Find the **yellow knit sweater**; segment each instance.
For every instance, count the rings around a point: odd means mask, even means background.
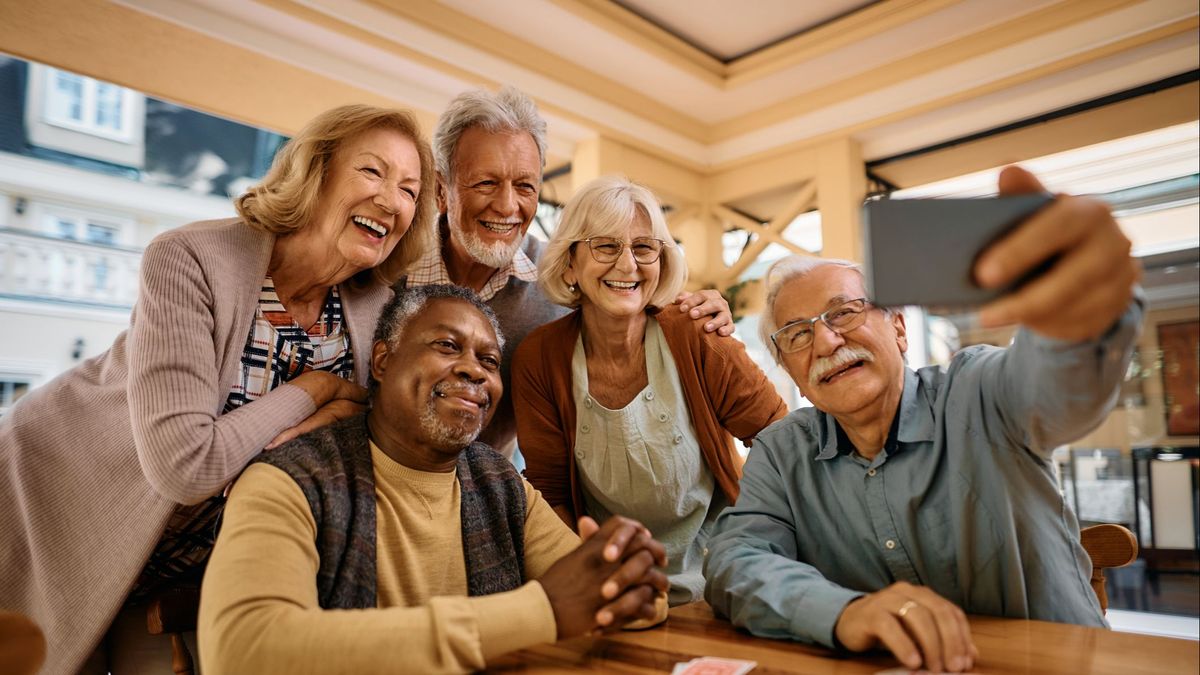
[[[238,481],[227,504],[222,528],[203,585],[198,638],[201,666],[206,675],[225,673],[302,673],[461,672],[483,668],[491,657],[555,639],[557,630],[550,605],[540,585],[534,580],[513,591],[469,599],[460,527],[460,491],[454,473],[425,473],[401,466],[371,444],[376,486],[378,610],[321,610],[315,581],[320,560],[315,546],[316,524],[302,491],[283,471],[265,464],[252,464]],[[580,541],[526,482],[525,567],[527,579],[538,579],[554,562],[576,547]]]

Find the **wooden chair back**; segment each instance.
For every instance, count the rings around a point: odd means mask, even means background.
[[[1081,529],[1081,542],[1092,561],[1093,568],[1091,578],[1091,584],[1103,610],[1107,609],[1108,601],[1103,570],[1107,568],[1123,567],[1137,559],[1138,547],[1136,539],[1131,531],[1122,526],[1114,524],[1101,524]]]
[[[16,675],[32,675],[38,671],[46,658],[46,642],[42,631],[29,617],[12,611],[0,610],[0,673]]]
[[[199,589],[194,587],[177,587],[165,591],[156,596],[147,607],[147,627],[149,634],[156,635],[166,634],[170,636],[172,647],[172,670],[177,675],[194,675],[195,671],[193,658],[183,638],[183,633],[196,630],[200,593]]]

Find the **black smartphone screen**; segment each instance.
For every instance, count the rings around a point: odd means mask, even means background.
[[[868,202],[864,207],[864,266],[868,292],[873,302],[883,306],[918,305],[951,309],[983,304],[1019,286],[1035,273],[1006,288],[984,290],[975,283],[971,270],[978,256],[986,247],[1054,198],[1044,192],[1010,197],[938,199],[884,199]]]

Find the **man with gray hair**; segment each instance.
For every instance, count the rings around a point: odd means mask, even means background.
[[[403,291],[383,312],[372,348],[370,412],[318,429],[259,456],[233,486],[203,585],[198,636],[205,673],[311,672],[346,673],[397,671],[428,673],[477,671],[505,652],[614,627],[636,619],[658,618],[655,597],[667,588],[664,548],[636,521],[615,517],[599,528],[587,519],[580,521],[581,542],[507,460],[475,440],[501,396],[499,368],[502,339],[495,314],[470,291],[454,286],[435,285]]]
[[[481,90],[467,91],[455,98],[439,119],[432,141],[438,177],[441,247],[426,254],[413,265],[398,287],[451,283],[472,289],[496,311],[508,340],[504,350],[501,374],[505,389],[511,384],[509,365],[515,348],[531,330],[566,314],[568,310],[545,299],[537,288],[537,265],[543,246],[537,238],[525,236],[536,214],[547,152],[546,123],[532,100],[514,87],[505,87],[495,94]],[[677,300],[680,310],[706,322],[705,329],[729,336],[734,330],[728,306],[717,291],[707,290],[693,294],[683,293]],[[502,453],[512,456],[515,437],[515,423],[510,400],[505,398],[483,438]]]
[[[759,434],[744,469],[739,500],[716,523],[705,563],[706,597],[714,608],[757,635],[801,640],[854,651],[885,647],[910,669],[969,671],[977,655],[964,612],[1104,626],[1102,610],[1089,584],[1091,563],[1079,542],[1079,524],[1058,491],[1050,455],[1055,447],[1081,436],[1103,420],[1115,400],[1140,327],[1142,307],[1134,292],[1139,270],[1127,240],[1106,208],[1095,200],[1061,196],[982,254],[974,269],[981,285],[1001,288],[1049,259],[1058,258],[1046,273],[980,310],[983,325],[1022,324],[1010,348],[979,346],[962,349],[947,367],[905,368],[907,338],[904,314],[873,306],[858,266],[844,261],[794,257],[779,262],[767,273],[768,296],[762,319],[764,340],[814,408],[799,409]],[[1001,194],[1044,190],[1032,175],[1012,166],[1000,175]]]

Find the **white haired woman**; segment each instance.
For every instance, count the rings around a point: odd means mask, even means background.
[[[283,147],[262,183],[235,201],[239,218],[190,224],[157,237],[143,253],[139,296],[129,327],[108,350],[22,398],[0,423],[0,606],[30,615],[47,634],[49,672],[125,672],[127,662],[143,666],[158,655],[129,652],[133,635],[145,635],[144,599],[162,587],[198,581],[213,541],[222,490],[263,448],[363,409],[374,325],[404,267],[434,243],[434,169],[430,151],[410,113],[353,104],[321,113]],[[157,637],[149,649],[170,657],[169,641]]]
[[[730,434],[749,442],[760,430],[786,414],[786,406],[739,341],[716,337],[681,313],[658,311],[671,302],[686,281],[686,265],[668,230],[657,200],[649,190],[619,177],[601,177],[583,186],[569,201],[540,265],[539,282],[547,297],[576,311],[532,332],[518,348],[513,362],[513,395],[519,442],[527,462],[526,476],[570,526],[584,514],[601,521],[614,513],[641,520],[668,549],[671,605],[682,604],[703,597],[702,554],[709,530],[722,508],[736,500],[742,462]]]

